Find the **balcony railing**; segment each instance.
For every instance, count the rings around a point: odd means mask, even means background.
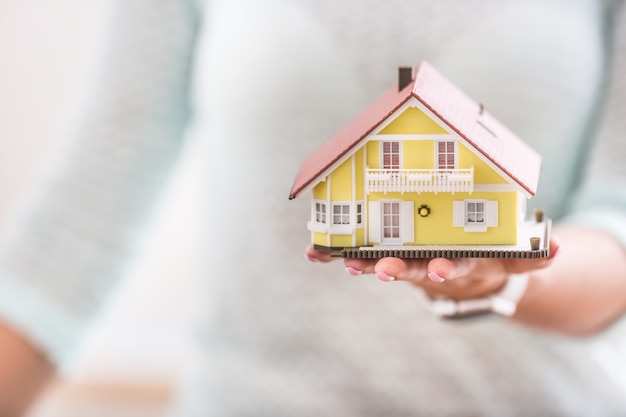
[[[444,170],[428,169],[401,169],[397,170],[367,169],[365,180],[365,189],[368,194],[372,192],[381,192],[385,193],[392,192],[414,192],[418,193],[427,192],[448,192],[452,193],[459,192],[473,192],[474,184],[474,167],[467,169]]]

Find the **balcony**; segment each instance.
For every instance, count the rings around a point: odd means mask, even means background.
[[[365,177],[365,190],[367,194],[374,192],[380,192],[384,193],[393,192],[398,192],[402,193],[411,192],[419,193],[426,192],[432,192],[434,193],[445,192],[453,193],[458,192],[463,192],[472,193],[474,186],[474,167],[467,169],[444,170],[428,169],[403,169],[395,170],[367,169]]]

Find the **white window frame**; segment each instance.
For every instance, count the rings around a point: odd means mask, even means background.
[[[380,146],[380,169],[388,171],[399,171],[402,167],[402,146],[401,141],[390,141],[381,141]],[[385,165],[385,156],[388,154],[391,160],[391,164]],[[385,146],[387,143],[391,147],[390,152],[385,152]],[[397,167],[393,162],[393,156],[397,154]],[[392,149],[394,144],[397,144],[398,149],[396,154]]]
[[[466,200],[455,200],[453,203],[453,227],[464,227],[465,232],[486,232],[489,227],[498,227],[499,223],[498,202],[497,200],[477,199],[470,199]],[[469,222],[469,212],[470,204],[475,204],[479,203],[483,204],[483,218],[481,222]]]
[[[380,202],[381,204],[381,244],[398,244],[402,243],[402,201],[398,200],[384,200]],[[393,212],[385,213],[385,206],[390,207],[397,207],[397,213]],[[386,236],[387,231],[391,231],[392,234]],[[391,220],[392,221],[387,225],[387,220]],[[393,220],[397,220],[397,224],[396,224]]]
[[[328,205],[326,201],[322,200],[317,200],[313,199],[311,206],[311,219],[308,223],[308,229],[313,232],[323,233],[327,233],[329,229]]]
[[[309,230],[314,232],[336,234],[341,235],[352,234],[357,227],[364,227],[365,219],[365,206],[363,201],[354,202],[348,201],[339,201],[329,202],[322,200],[313,200],[311,208],[311,220],[309,223]],[[335,213],[336,207],[340,207],[340,213]],[[360,213],[357,211],[360,207]],[[338,223],[334,222],[339,219]]]
[[[328,226],[329,228],[329,233],[333,235],[350,235],[354,233],[355,229],[354,222],[354,203],[350,201],[335,201],[330,203],[329,222]],[[335,223],[335,216],[340,216],[342,221],[338,223]],[[341,213],[334,214],[336,207],[341,207]],[[348,223],[343,223],[347,216]]]
[[[355,214],[355,225],[358,227],[362,227],[364,224],[364,218],[365,214],[364,209],[364,203],[361,201],[355,203],[355,208],[354,212]]]
[[[353,222],[351,217],[352,215],[352,204],[344,202],[331,202],[331,223],[333,227],[338,226],[350,226]],[[340,211],[337,214],[337,209]],[[341,221],[336,221],[338,219]]]
[[[435,142],[435,165],[437,168],[437,170],[446,171],[451,171],[457,169],[458,163],[457,140],[439,140]],[[453,163],[452,167],[449,166],[447,160],[447,156],[451,154],[453,155]],[[445,157],[445,164],[442,166],[439,161],[440,161],[440,156],[442,153]],[[445,148],[446,148],[444,152],[440,152],[439,148],[441,144],[445,144]],[[447,148],[449,143],[452,143],[453,149],[450,153]]]
[[[468,227],[486,227],[487,223],[487,200],[481,199],[475,199],[471,200],[465,200],[465,226]],[[482,214],[482,217],[479,221],[476,217]],[[481,204],[482,208],[480,211],[477,207]],[[474,216],[474,220],[472,220],[472,216]]]
[[[313,204],[315,205],[313,209],[314,213],[314,217],[313,219],[314,223],[322,225],[328,225],[328,216],[327,203],[319,200],[315,200]]]

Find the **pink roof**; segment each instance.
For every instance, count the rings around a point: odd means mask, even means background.
[[[392,114],[413,96],[418,100],[465,140],[469,146],[473,148],[496,166],[530,195],[535,195],[542,161],[540,155],[484,110],[481,105],[471,99],[426,62],[421,62],[415,70],[414,80],[400,92],[396,84],[392,87],[316,151],[305,161],[296,177],[290,195],[290,200],[297,196],[345,155],[356,149],[357,145]]]

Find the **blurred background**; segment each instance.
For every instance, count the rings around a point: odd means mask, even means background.
[[[194,249],[200,247],[197,226],[201,219],[193,187],[194,177],[193,163],[188,163],[192,156],[183,154],[180,167],[167,188],[139,256],[129,270],[123,285],[104,311],[84,344],[75,364],[60,376],[28,417],[162,416],[172,397],[174,386],[194,355],[191,341],[193,317],[202,306],[196,297],[199,292],[193,281]],[[14,209],[27,195],[30,187],[42,175],[43,169],[66,138],[65,128],[70,122],[78,100],[80,81],[90,61],[91,52],[105,0],[0,0],[0,234],[4,230]],[[616,335],[617,342],[611,344],[600,341],[591,345],[590,356],[626,391],[626,339]]]
[[[195,288],[190,278],[194,243],[195,207],[194,194],[188,178],[194,174],[182,163],[165,195],[140,256],[132,266],[117,295],[109,304],[86,341],[75,364],[63,374],[31,413],[32,417],[72,416],[160,416],[172,396],[172,387],[193,353],[189,342],[191,332],[190,323],[197,306],[193,303]],[[65,129],[75,109],[80,81],[88,64],[103,5],[103,0],[0,0],[0,234],[6,226],[12,211],[27,194],[58,146],[63,144]]]

